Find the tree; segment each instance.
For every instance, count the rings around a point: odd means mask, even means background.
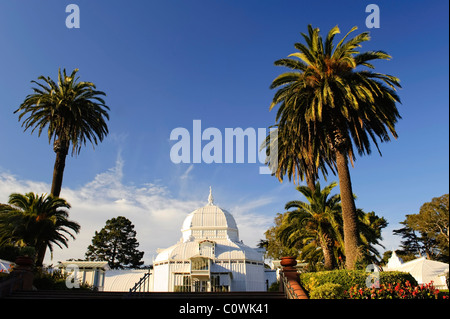
[[[136,238],[136,232],[133,225],[130,220],[120,215],[119,217],[108,220],[105,227],[98,232],[96,231],[92,240],[92,244],[88,246],[88,249],[85,255],[87,260],[100,261],[108,261],[109,265],[112,269],[136,268],[144,264],[141,260],[144,254],[136,249],[139,245]]]
[[[58,83],[54,82],[51,78],[42,76],[37,78],[43,82],[31,81],[38,86],[33,88],[34,93],[27,96],[24,101],[14,113],[19,113],[19,121],[26,116],[21,126],[26,130],[31,129],[32,134],[37,128],[39,137],[46,127],[49,143],[53,140],[53,149],[56,154],[53,175],[51,194],[56,197],[60,196],[66,157],[72,143],[72,155],[79,154],[81,148],[88,141],[94,146],[108,134],[108,130],[105,120],[109,119],[108,112],[109,108],[105,105],[105,101],[100,97],[106,94],[97,90],[94,84],[90,82],[79,82],[76,76],[78,69],[74,70],[70,76],[66,76],[66,70],[58,71]]]
[[[62,246],[68,247],[68,236],[74,239],[75,237],[72,232],[78,233],[80,228],[79,224],[68,219],[68,210],[71,206],[64,199],[44,194],[39,196],[31,192],[24,195],[22,194],[14,193],[9,196],[9,205],[2,205],[0,212],[0,245],[29,246],[34,247],[36,251],[36,266],[42,266],[47,247],[52,253],[54,244],[62,248]]]
[[[310,144],[302,140],[302,136],[291,131],[284,125],[277,124],[275,130],[276,134],[269,133],[262,146],[266,148],[267,158],[267,164],[281,183],[286,175],[290,181],[298,182],[306,180],[307,185],[313,193],[315,190],[315,185],[316,181],[319,177],[319,170],[325,178],[328,174],[327,165],[334,171],[329,156],[321,157],[317,154],[311,153],[317,148],[309,147]],[[276,163],[271,161],[270,153],[272,149],[277,149],[277,159]],[[276,148],[271,146],[275,144]]]
[[[337,183],[333,182],[322,190],[318,181],[315,186],[315,191],[313,192],[307,187],[298,185],[297,190],[306,197],[308,203],[297,200],[288,202],[284,208],[287,210],[294,208],[288,215],[286,227],[282,228],[279,234],[281,241],[287,243],[292,243],[300,239],[309,242],[313,241],[318,243],[323,255],[325,269],[330,270],[336,267],[334,252],[335,241],[342,241],[339,224],[341,224],[340,220],[341,216],[340,199],[339,194],[329,197],[330,193]]]
[[[280,105],[277,115],[277,124],[292,134],[288,141],[299,139],[298,143],[292,144],[296,149],[287,154],[294,157],[311,153],[309,162],[316,163],[312,170],[318,169],[317,160],[322,157],[324,163],[331,163],[338,173],[343,215],[346,259],[346,268],[354,269],[359,253],[358,220],[348,165],[349,159],[352,163],[355,159],[354,148],[360,155],[371,154],[371,140],[379,152],[377,137],[383,142],[390,141],[389,132],[396,138],[395,123],[401,118],[395,104],[401,102],[394,89],[400,87],[399,79],[393,76],[373,72],[374,66],[370,62],[374,60],[387,60],[391,58],[388,54],[382,51],[371,51],[360,53],[357,49],[364,42],[370,39],[368,32],[364,32],[346,41],[348,35],[357,28],[353,28],[336,45],[333,43],[335,35],[341,32],[337,26],[331,29],[323,42],[318,29],[308,25],[308,35],[301,33],[307,44],[295,43],[296,52],[284,59],[276,60],[275,65],[287,67],[293,70],[282,74],[273,80],[271,88],[279,88],[275,94],[270,109],[276,105]],[[358,70],[361,66],[369,69]],[[289,135],[283,132],[282,136]]]
[[[388,223],[385,218],[379,217],[373,212],[366,213],[361,209],[357,209],[358,221],[359,221],[358,226],[360,235],[361,249],[361,255],[359,261],[361,264],[366,265],[379,262],[382,258],[375,246],[378,245],[384,248],[384,246],[379,242],[382,238],[381,233],[383,228],[387,227]]]
[[[445,194],[441,196],[433,198],[431,202],[427,202],[422,205],[418,214],[410,214],[406,215],[406,219],[402,223],[405,227],[398,230],[394,230],[394,234],[400,235],[405,239],[402,243],[402,248],[407,251],[411,251],[419,255],[426,254],[429,259],[439,259],[444,261],[448,261],[449,255],[449,195]]]
[[[431,202],[427,202],[422,205],[418,214],[408,215],[407,221],[411,228],[426,234],[429,238],[433,238],[438,242],[441,247],[449,247],[449,195],[446,194],[439,197],[433,198]]]
[[[402,255],[422,255],[422,246],[420,238],[413,229],[409,226],[406,221],[400,222],[401,225],[404,225],[404,227],[396,230],[393,230],[393,234],[401,236],[403,239],[400,246],[401,249],[396,251]]]
[[[281,242],[277,235],[281,228],[284,224],[283,222],[286,217],[287,219],[288,212],[282,213],[277,213],[274,219],[274,226],[270,227],[264,234],[266,239],[261,241],[260,247],[266,248],[267,257],[275,259],[280,259],[281,257],[292,256],[297,257],[299,248],[294,245],[293,247],[289,247]]]
[[[337,185],[335,181],[323,189],[317,181],[314,193],[307,186],[298,186],[297,188],[307,200],[307,202],[297,201],[288,202],[285,207],[287,211],[284,215],[278,214],[276,220],[276,226],[271,228],[266,233],[268,252],[275,247],[276,251],[285,252],[290,249],[291,255],[299,255],[302,260],[309,263],[311,268],[319,269],[322,262],[325,269],[333,269],[341,265],[345,252],[343,236],[343,225],[339,194],[330,196],[331,190]],[[365,265],[378,262],[381,257],[375,245],[383,247],[380,243],[381,238],[381,230],[386,227],[388,223],[383,217],[379,217],[373,212],[366,213],[358,207],[357,211],[359,234],[359,240],[361,244],[361,255],[357,265],[365,268]],[[296,249],[296,253],[291,252]]]

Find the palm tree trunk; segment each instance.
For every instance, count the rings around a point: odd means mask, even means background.
[[[312,193],[315,193],[315,181],[314,174],[311,173],[309,169],[307,169],[305,173],[305,177],[308,188],[310,189]]]
[[[36,247],[36,266],[38,267],[42,267],[47,247],[48,246],[44,243],[45,244],[40,244],[39,247]]]
[[[336,152],[336,161],[339,180],[342,210],[343,219],[344,241],[344,245],[346,261],[346,269],[354,269],[358,255],[358,240],[359,236],[358,231],[358,223],[352,188],[346,152],[340,147]]]
[[[55,197],[59,197],[61,191],[64,171],[65,166],[65,162],[68,151],[69,143],[65,143],[57,139],[54,143],[54,149],[56,156],[53,173],[52,185],[51,190],[51,194]]]
[[[324,257],[324,268],[327,270],[331,270],[335,268],[334,256],[332,248],[332,239],[326,234],[324,234],[320,236],[320,242]]]

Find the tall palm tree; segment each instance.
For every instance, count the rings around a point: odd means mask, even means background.
[[[58,70],[58,82],[56,83],[49,77],[41,76],[37,78],[43,82],[31,81],[38,86],[33,88],[34,93],[27,96],[23,103],[14,113],[19,112],[19,121],[26,116],[22,124],[25,130],[32,129],[32,134],[37,128],[39,137],[46,126],[50,144],[53,138],[53,149],[56,154],[52,183],[51,194],[58,197],[61,190],[66,157],[72,143],[72,154],[79,154],[81,148],[88,141],[94,146],[108,134],[108,128],[106,122],[109,118],[108,112],[109,108],[105,105],[105,101],[100,97],[106,94],[97,90],[94,84],[90,82],[80,82],[76,74],[79,69],[75,69],[68,77],[65,70]]]
[[[302,241],[304,245],[301,251],[308,251],[309,246],[316,247],[320,247],[323,254],[324,264],[325,269],[333,269],[336,265],[336,259],[334,254],[336,245],[343,240],[340,232],[341,228],[341,215],[340,198],[339,194],[329,197],[332,190],[338,183],[334,182],[322,189],[317,181],[314,192],[308,187],[299,185],[296,189],[305,196],[308,202],[305,202],[297,200],[288,202],[285,207],[286,210],[292,209],[287,216],[287,222],[284,228],[280,228],[279,237],[283,242],[293,244],[298,240]],[[313,249],[313,253],[318,253],[317,249]]]
[[[68,219],[68,214],[67,210],[71,207],[64,199],[50,195],[43,195],[39,196],[31,192],[24,195],[22,194],[14,193],[9,196],[9,205],[4,205],[0,211],[0,244],[10,244],[18,246],[30,246],[36,248],[36,265],[42,266],[47,247],[52,253],[54,244],[61,248],[63,246],[68,247],[68,236],[75,238],[73,232],[78,233],[80,228],[79,224]]]
[[[319,148],[310,147],[311,144],[301,140],[302,136],[296,132],[291,130],[285,125],[274,125],[276,134],[269,134],[266,138],[261,148],[266,148],[267,156],[267,164],[281,183],[286,175],[290,181],[293,180],[295,184],[299,180],[304,181],[313,193],[315,190],[315,184],[319,177],[319,170],[326,179],[328,173],[327,166],[334,172],[332,165],[332,161],[329,160],[329,156],[321,156],[317,153],[313,152]],[[275,149],[277,150],[277,162],[271,162],[270,152]],[[276,144],[276,148],[272,147]]]
[[[333,37],[341,31],[337,26],[331,29],[324,42],[319,33],[319,29],[308,25],[308,34],[301,33],[307,44],[295,43],[296,52],[283,59],[276,61],[275,65],[289,67],[292,71],[284,73],[273,80],[271,88],[279,88],[274,97],[270,108],[280,104],[280,108],[277,115],[277,124],[282,125],[295,134],[311,148],[309,152],[326,159],[325,163],[331,163],[338,173],[343,215],[346,259],[346,268],[354,269],[359,249],[357,215],[348,165],[349,159],[352,164],[355,157],[354,148],[360,155],[371,154],[371,141],[379,151],[377,137],[382,142],[390,141],[389,132],[396,138],[395,123],[401,118],[396,106],[400,99],[395,90],[400,87],[399,79],[394,76],[373,72],[374,67],[371,60],[387,60],[391,58],[388,54],[382,51],[371,51],[360,53],[358,49],[362,43],[370,39],[368,32],[364,32],[346,41],[350,33],[356,30],[354,26],[335,46]],[[300,147],[293,154],[304,152],[304,148]]]

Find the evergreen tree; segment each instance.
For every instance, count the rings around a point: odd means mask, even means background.
[[[108,261],[109,265],[112,269],[137,268],[143,264],[142,258],[145,253],[136,249],[139,245],[136,238],[136,232],[133,225],[130,220],[120,215],[119,217],[108,220],[105,227],[98,232],[96,231],[92,241],[92,245],[89,245],[88,250],[85,255],[88,260],[99,261]]]
[[[420,256],[422,253],[422,245],[420,241],[420,236],[417,236],[416,232],[410,227],[408,225],[406,221],[400,222],[401,225],[404,225],[404,227],[393,231],[393,234],[401,236],[403,240],[401,241],[400,250],[396,251],[402,255],[415,255]]]

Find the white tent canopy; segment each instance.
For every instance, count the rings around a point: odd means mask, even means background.
[[[399,262],[399,258],[393,253],[392,257],[390,258],[386,268],[383,270],[388,271],[398,271],[407,272],[411,274],[416,280],[420,284],[429,284],[432,280],[434,287],[442,289],[448,289],[445,278],[445,274],[448,274],[449,270],[449,264],[444,263],[436,261],[429,260],[423,257],[404,263]]]

